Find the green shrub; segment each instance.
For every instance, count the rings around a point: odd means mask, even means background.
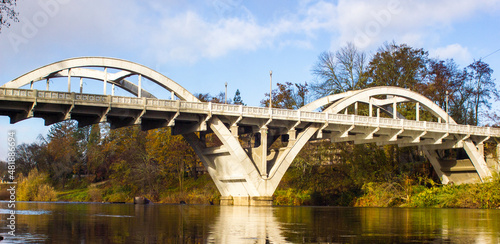
[[[483,183],[471,184],[435,186],[420,192],[411,197],[411,201],[405,206],[412,207],[434,207],[457,208],[500,208],[500,180],[496,176],[492,181]]]
[[[355,206],[360,207],[388,207],[397,206],[405,201],[405,191],[400,184],[396,183],[384,183],[368,182],[363,185],[362,189],[363,195],[356,200]]]
[[[286,190],[279,190],[275,192],[274,196],[274,204],[277,205],[296,205],[294,206],[303,205],[308,205],[311,199],[311,192],[307,190],[304,190],[289,188]]]

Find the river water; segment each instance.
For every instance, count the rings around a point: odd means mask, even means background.
[[[255,207],[192,205],[167,205],[159,204],[143,205],[121,204],[17,202],[15,218],[15,236],[9,235],[10,227],[7,218],[11,218],[7,202],[0,202],[0,212],[2,216],[0,224],[0,235],[5,238],[1,243],[500,243],[500,210],[448,209],[378,208],[310,207]]]

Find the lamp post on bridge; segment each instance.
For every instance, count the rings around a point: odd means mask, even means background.
[[[447,118],[447,122],[448,124],[450,119],[449,112],[449,105],[448,107],[449,99],[449,93],[450,92],[446,91],[446,110]]]
[[[226,81],[225,83],[225,104],[227,104],[227,87],[228,83]]]
[[[272,109],[272,70],[270,70],[270,88],[269,99],[270,97],[269,102],[269,108]]]

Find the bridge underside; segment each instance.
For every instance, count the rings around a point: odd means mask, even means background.
[[[380,146],[393,144],[402,147],[417,146],[430,161],[443,184],[456,184],[487,181],[493,168],[498,167],[496,160],[491,160],[492,164],[487,164],[484,156],[483,143],[494,138],[500,138],[500,131],[493,132],[488,128],[458,125],[440,108],[427,98],[406,89],[391,87],[379,87],[333,95],[319,99],[298,110],[273,109],[209,103],[200,103],[197,98],[173,81],[151,69],[128,61],[106,58],[89,57],[65,60],[41,68],[26,74],[0,87],[0,115],[10,116],[11,124],[32,117],[44,118],[46,125],[70,119],[78,121],[79,127],[108,121],[112,129],[126,126],[137,125],[146,130],[170,126],[173,134],[183,135],[204,164],[221,194],[221,205],[271,205],[273,194],[286,171],[305,144],[312,140],[328,140],[333,143],[340,142],[352,142],[356,144],[375,143]],[[80,93],[48,91],[49,78],[68,77],[68,90],[70,90],[72,77],[80,77]],[[141,88],[141,77],[147,78],[171,92],[172,100],[160,100]],[[104,81],[104,95],[82,94],[82,77]],[[118,97],[105,94],[108,81],[138,97]],[[411,103],[415,108],[416,120],[406,120],[397,110],[400,103]],[[42,80],[47,80],[47,91],[15,89]],[[447,149],[460,149],[463,155],[450,160],[447,156]],[[424,111],[433,116],[432,122],[420,121],[419,116]],[[271,149],[271,145],[280,138],[281,144],[279,148]],[[138,76],[138,86],[129,81],[133,75]],[[120,70],[116,73],[108,73],[107,67]],[[104,72],[86,68],[104,67]],[[361,105],[365,106],[364,116],[360,116]]]

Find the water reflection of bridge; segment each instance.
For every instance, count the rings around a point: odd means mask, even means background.
[[[39,68],[4,84],[0,89],[0,115],[10,116],[11,124],[32,117],[44,118],[46,125],[69,119],[75,120],[82,126],[108,121],[112,128],[134,125],[140,125],[143,130],[171,126],[174,134],[182,134],[194,149],[211,176],[222,196],[221,204],[232,205],[272,205],[272,196],[284,174],[303,146],[310,140],[328,139],[332,142],[351,141],[355,143],[375,143],[379,145],[396,144],[400,146],[419,146],[432,164],[443,184],[486,181],[492,174],[485,160],[483,145],[486,141],[500,138],[500,129],[462,125],[456,124],[450,116],[430,100],[410,90],[393,87],[379,87],[333,95],[319,99],[297,110],[275,109],[211,103],[203,103],[180,85],[163,75],[144,66],[124,60],[96,57],[86,57],[65,60]],[[449,161],[440,160],[440,149],[464,148],[470,159]],[[142,84],[145,79],[152,81],[170,93],[171,100],[156,99],[149,91],[144,90]],[[83,79],[103,81],[103,95],[83,94]],[[398,111],[398,104],[408,103],[415,108],[415,120],[405,119]],[[49,79],[67,82],[69,92],[49,91]],[[207,147],[205,137],[213,133],[224,145],[217,147]],[[131,93],[134,97],[114,96],[115,86]],[[243,148],[238,138],[244,134],[250,135],[249,148]],[[70,92],[73,78],[79,78],[79,93]],[[47,81],[46,90],[33,90],[33,83]],[[279,138],[284,142],[280,150],[271,150],[270,146]],[[432,121],[420,121],[420,113],[426,113],[432,116]],[[107,91],[108,83],[112,85],[111,96]],[[359,115],[361,109],[366,110],[366,116]],[[320,108],[325,108],[320,112],[314,112]],[[17,89],[26,86],[30,89]]]
[[[424,209],[400,208],[347,208],[325,207],[268,207],[222,206],[210,230],[208,242],[219,243],[376,243],[440,242],[463,243],[497,243],[500,239],[499,230],[500,224],[493,224],[500,219],[500,212],[492,210]]]
[[[275,209],[268,207],[259,207],[257,208],[245,206],[221,206],[219,214],[216,219],[209,237],[209,241],[213,241],[213,243],[233,243],[237,244],[242,243],[288,243],[282,233],[282,227],[275,217]]]

